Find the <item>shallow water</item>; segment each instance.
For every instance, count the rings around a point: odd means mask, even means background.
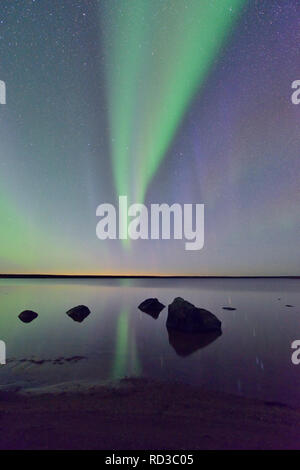
[[[7,364],[0,366],[0,384],[8,388],[15,386],[25,388],[45,387],[65,382],[69,383],[85,382],[100,383],[128,376],[144,376],[167,381],[178,381],[203,386],[207,388],[298,406],[300,394],[300,367],[291,363],[291,343],[300,337],[300,280],[284,279],[142,279],[50,280],[0,279],[0,339],[7,343]],[[139,311],[137,307],[145,298],[156,297],[167,306],[176,296],[181,296],[198,306],[210,310],[222,321],[222,335],[218,337],[173,335],[169,338],[166,327],[167,307],[163,310],[157,320]],[[64,313],[77,304],[86,304],[92,313],[81,323],[75,322]],[[17,316],[25,309],[31,309],[39,313],[38,318],[29,324],[22,323]],[[223,306],[236,307],[234,311],[222,310]]]

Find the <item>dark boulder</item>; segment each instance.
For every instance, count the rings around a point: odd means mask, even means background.
[[[74,307],[67,311],[66,314],[76,322],[80,322],[79,323],[83,322],[86,317],[90,314],[90,312],[89,308],[83,305],[79,305],[79,306]]]
[[[212,331],[207,333],[191,333],[187,335],[186,333],[174,330],[168,330],[169,343],[173,348],[178,356],[186,357],[199,350],[204,348],[215,341],[219,337],[222,335],[221,330]]]
[[[139,309],[145,313],[149,314],[151,316],[156,319],[159,315],[161,311],[165,308],[165,307],[166,306],[159,302],[157,298],[151,298],[144,300],[138,307]]]
[[[200,333],[212,331],[221,331],[221,321],[212,313],[204,309],[195,307],[193,304],[179,297],[174,299],[172,303],[168,307],[168,316],[166,324],[167,328],[187,333]]]
[[[35,312],[30,310],[26,310],[22,312],[21,312],[18,317],[23,323],[29,323],[33,321],[34,319],[38,317],[38,314]]]

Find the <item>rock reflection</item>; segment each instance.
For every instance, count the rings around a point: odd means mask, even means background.
[[[182,357],[186,357],[192,354],[198,350],[204,348],[215,341],[218,337],[222,335],[222,331],[216,331],[205,333],[184,333],[177,331],[172,330],[168,330],[169,343],[173,348],[175,350],[176,354]]]

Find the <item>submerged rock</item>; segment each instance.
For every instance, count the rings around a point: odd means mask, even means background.
[[[30,310],[26,310],[22,312],[21,312],[18,317],[23,323],[29,323],[33,321],[34,319],[38,317],[38,314],[35,312]]]
[[[166,325],[168,329],[171,329],[187,333],[199,333],[213,331],[221,331],[221,321],[212,313],[204,309],[195,307],[193,304],[179,297],[174,299],[172,303],[168,307],[168,316]]]
[[[158,317],[160,313],[165,307],[166,306],[159,302],[157,298],[150,298],[145,300],[137,307],[142,311],[150,315],[154,318],[158,318]]]
[[[187,335],[186,333],[174,330],[168,330],[169,343],[174,349],[177,355],[182,357],[186,357],[190,355],[200,349],[204,348],[216,340],[222,334],[221,330],[212,331],[207,333],[191,333]]]
[[[67,311],[66,314],[76,322],[77,322],[81,323],[90,313],[90,311],[88,307],[83,305],[79,305],[79,306],[74,307]]]

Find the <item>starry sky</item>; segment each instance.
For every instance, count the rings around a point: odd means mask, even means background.
[[[296,0],[151,0],[0,0],[0,80],[6,81],[7,105],[0,105],[0,273],[178,275],[299,275],[300,139],[300,107],[291,103],[291,83],[300,78],[300,5]],[[138,240],[125,244],[118,240],[99,241],[96,236],[96,207],[103,202],[117,205],[119,195],[127,195],[130,203],[205,204],[205,245],[201,251],[185,251],[184,240]]]

